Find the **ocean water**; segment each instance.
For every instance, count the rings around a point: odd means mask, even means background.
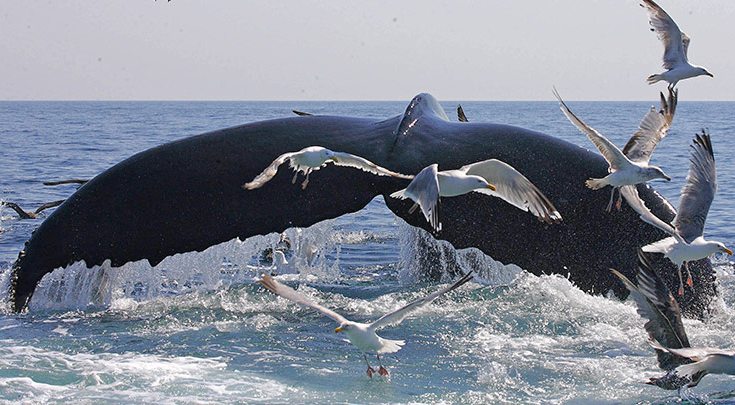
[[[510,264],[500,264],[473,249],[456,251],[442,243],[448,259],[479,270],[479,279],[416,313],[397,328],[384,329],[384,337],[407,340],[404,349],[383,359],[392,374],[389,380],[366,377],[363,357],[337,333],[331,320],[279,299],[252,282],[269,264],[261,260],[262,252],[279,244],[277,234],[220,244],[201,253],[172,256],[154,268],[142,263],[130,263],[122,268],[70,266],[43,279],[27,314],[17,315],[0,307],[0,400],[33,403],[548,403],[564,402],[659,403],[735,401],[735,380],[725,376],[707,376],[697,388],[678,394],[642,384],[646,378],[660,373],[633,304],[612,298],[585,294],[562,276],[534,276]],[[290,116],[292,108],[322,114],[386,117],[402,113],[406,102],[0,102],[0,198],[31,210],[44,202],[66,198],[76,186],[44,187],[42,181],[69,178],[89,178],[134,153],[175,139],[256,120]],[[423,281],[414,260],[416,239],[427,237],[393,216],[379,197],[361,211],[303,229],[287,230],[294,252],[291,258],[302,274],[283,277],[299,285],[297,289],[353,319],[366,322],[440,287]],[[707,221],[706,235],[735,245],[735,235],[728,214],[735,206],[735,163],[730,142],[735,131],[735,103],[681,102],[672,129],[652,159],[675,179],[654,186],[675,204],[688,167],[688,147],[695,132],[707,127],[713,136],[720,188]],[[592,144],[563,117],[556,102],[462,102],[469,120],[512,124],[543,131],[590,149]],[[735,303],[733,266],[723,258],[715,258],[721,294],[710,320],[684,320],[692,344],[735,349]],[[569,102],[574,112],[621,146],[656,99],[649,102]],[[35,220],[19,220],[9,208],[0,208],[0,280],[7,284],[8,271],[24,242],[50,211]],[[452,119],[457,102],[442,102]],[[8,301],[4,283],[0,301]]]

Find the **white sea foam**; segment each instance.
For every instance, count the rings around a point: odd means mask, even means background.
[[[11,339],[0,342],[0,369],[12,371],[0,377],[0,396],[36,402],[286,403],[331,402],[493,403],[598,401],[629,402],[649,397],[679,399],[640,382],[660,373],[634,305],[611,298],[586,294],[564,277],[556,275],[536,276],[497,262],[473,248],[457,251],[449,244],[397,222],[401,263],[376,264],[342,274],[340,245],[359,235],[359,244],[382,240],[357,233],[335,233],[333,222],[304,230],[288,229],[292,257],[302,274],[278,276],[308,296],[356,320],[372,320],[436,289],[437,283],[422,276],[428,272],[446,282],[471,269],[477,274],[476,280],[416,312],[398,329],[387,328],[381,333],[390,338],[407,340],[403,351],[383,359],[392,372],[390,384],[365,378],[363,357],[333,332],[333,321],[272,295],[252,282],[268,266],[257,263],[265,250],[279,245],[279,234],[218,245],[204,252],[175,256],[152,268],[142,261],[118,268],[73,266],[45,278],[32,304],[30,323],[6,317],[0,328]],[[725,347],[735,346],[730,330],[733,323],[732,295],[725,293],[708,322],[685,320],[692,343]],[[724,376],[707,376],[699,391],[715,391],[735,386]],[[721,263],[716,270],[726,292],[735,283],[732,269]],[[19,344],[25,334],[44,337],[41,347]],[[435,268],[422,267],[438,261]]]
[[[299,390],[270,378],[239,370],[228,369],[227,359],[184,356],[168,356],[133,353],[114,354],[110,353],[91,354],[83,353],[71,354],[25,346],[5,346],[0,348],[0,369],[10,370],[21,369],[25,370],[26,377],[0,377],[0,391],[4,398],[32,402],[77,403],[81,401],[114,401],[156,403],[169,403],[196,402],[201,403],[242,402],[272,400],[276,401],[285,396],[289,397],[301,394]]]
[[[399,242],[401,250],[401,260],[398,267],[402,270],[400,275],[404,283],[426,278],[427,273],[448,280],[460,273],[474,271],[476,281],[491,285],[501,285],[510,284],[523,270],[519,267],[512,264],[506,265],[494,260],[478,249],[471,248],[456,250],[449,242],[435,239],[425,230],[410,226],[399,218]]]
[[[120,267],[111,267],[109,260],[98,266],[88,268],[84,262],[78,262],[47,274],[38,284],[29,306],[32,311],[106,308],[129,309],[136,307],[138,302],[176,296],[187,293],[213,291],[244,283],[251,283],[262,274],[271,271],[271,264],[260,264],[261,259],[270,260],[264,253],[278,246],[281,238],[277,233],[264,236],[258,236],[242,241],[236,239],[213,246],[203,251],[177,254],[168,257],[156,266],[152,266],[145,260],[128,263]],[[290,243],[291,261],[298,267],[301,277],[317,277],[321,280],[336,280],[339,276],[339,246],[334,238],[332,221],[325,221],[308,229],[292,228],[284,232]],[[4,283],[8,282],[8,274],[3,273]]]

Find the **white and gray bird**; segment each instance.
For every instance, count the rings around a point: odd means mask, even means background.
[[[623,186],[644,183],[650,180],[659,179],[672,180],[661,168],[649,164],[651,155],[659,141],[664,138],[673,119],[678,94],[670,90],[668,103],[661,94],[662,104],[661,112],[657,112],[653,109],[649,111],[639,125],[638,131],[633,135],[624,148],[625,152],[621,150],[604,136],[577,117],[568,107],[554,88],[553,92],[560,103],[561,110],[569,120],[573,124],[592,141],[609,165],[608,170],[609,174],[603,178],[590,178],[586,182],[587,187],[596,190],[609,185],[612,189],[607,211],[611,211],[616,190]]]
[[[663,67],[666,71],[662,73],[650,75],[646,80],[650,85],[662,80],[668,82],[670,90],[681,80],[702,75],[714,76],[703,67],[691,65],[688,60],[687,52],[690,42],[690,37],[683,33],[671,17],[658,5],[652,0],[643,0],[641,6],[647,10],[652,31],[656,33],[664,46]]]
[[[678,294],[682,295],[684,291],[681,268],[686,269],[688,275],[687,284],[691,287],[693,283],[687,264],[688,262],[705,258],[713,254],[720,252],[732,255],[732,251],[719,241],[711,241],[704,239],[703,232],[706,218],[717,188],[715,160],[710,137],[704,130],[701,135],[697,134],[692,145],[692,154],[690,167],[686,182],[681,191],[678,209],[672,225],[667,223],[655,216],[640,198],[637,189],[633,186],[628,186],[621,188],[621,193],[628,203],[639,215],[642,220],[666,232],[671,236],[643,247],[642,251],[661,253],[671,260],[678,268],[680,284]]]
[[[243,189],[250,190],[260,188],[275,176],[279,167],[288,160],[290,168],[294,170],[294,176],[291,183],[295,183],[299,172],[301,172],[305,175],[305,179],[302,184],[302,189],[305,189],[309,181],[309,176],[312,171],[318,170],[330,162],[340,166],[352,167],[381,176],[388,176],[406,179],[410,179],[413,177],[394,172],[379,166],[372,162],[362,157],[343,152],[336,152],[320,146],[310,146],[299,151],[286,153],[279,156],[261,173],[251,181],[242,185]]]
[[[661,377],[650,378],[647,384],[655,385],[664,389],[678,389],[686,385],[690,387],[696,386],[705,374],[726,374],[735,375],[735,351],[728,351],[710,348],[691,348],[681,317],[681,311],[678,304],[664,283],[655,272],[645,254],[639,251],[639,266],[637,274],[637,286],[617,270],[611,270],[625,285],[631,293],[630,297],[636,302],[639,314],[647,320],[644,327],[649,336],[650,342],[657,354],[659,367],[669,372]]]
[[[337,322],[339,326],[335,329],[336,333],[343,332],[352,344],[362,352],[367,365],[367,373],[370,379],[375,371],[370,365],[367,359],[367,353],[375,353],[380,366],[378,372],[380,376],[388,376],[389,372],[381,363],[380,354],[395,353],[406,343],[402,340],[392,340],[383,338],[377,335],[376,331],[385,327],[400,324],[412,312],[443,295],[460,287],[472,279],[471,271],[452,284],[408,304],[399,309],[384,315],[372,323],[362,323],[350,321],[341,315],[321,305],[310,300],[302,294],[287,286],[280,283],[268,275],[263,276],[260,282],[266,289],[282,297],[301,305],[315,310]]]
[[[419,206],[426,219],[437,232],[441,230],[438,211],[439,198],[457,196],[471,192],[475,192],[498,197],[524,211],[529,211],[543,221],[550,223],[561,221],[562,217],[546,196],[524,176],[510,165],[497,159],[491,159],[466,165],[456,170],[438,171],[438,164],[433,164],[423,169],[406,188],[393,193],[389,196],[401,199],[411,198],[415,203],[408,212],[412,213]]]

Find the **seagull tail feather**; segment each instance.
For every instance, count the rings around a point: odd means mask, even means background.
[[[390,197],[400,199],[402,200],[408,198],[405,194],[406,189],[405,188],[390,194]]]
[[[603,177],[602,179],[590,178],[585,183],[588,188],[595,190],[597,190],[604,187],[609,184],[607,182]]]
[[[648,84],[653,84],[658,82],[664,80],[662,75],[658,74],[653,74],[649,76],[646,78]]]
[[[378,354],[389,353],[394,353],[400,350],[405,343],[405,340],[397,340],[383,339],[381,338],[382,347],[378,350]]]

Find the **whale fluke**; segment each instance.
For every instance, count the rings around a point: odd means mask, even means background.
[[[442,230],[435,237],[448,241],[457,249],[475,247],[502,263],[513,263],[535,274],[563,274],[585,291],[603,293],[611,289],[624,298],[628,292],[607,269],[635,269],[637,247],[664,237],[663,232],[639,220],[637,214],[627,207],[615,215],[608,215],[601,209],[607,198],[584,187],[584,179],[605,174],[608,166],[600,156],[562,140],[520,127],[480,122],[469,124],[450,121],[434,97],[426,93],[415,96],[403,114],[384,119],[329,116],[293,117],[256,122],[182,139],[138,153],[97,175],[67,199],[38,227],[12,267],[12,297],[15,310],[25,308],[39,280],[50,271],[81,261],[91,267],[109,259],[113,267],[144,258],[153,266],[172,254],[202,250],[225,241],[283,231],[290,227],[305,227],[361,209],[377,196],[383,196],[389,209],[414,227],[431,229],[419,211],[409,213],[412,202],[387,198],[392,193],[408,186],[409,180],[379,176],[342,166],[320,171],[319,180],[304,190],[291,184],[292,174],[284,170],[258,190],[242,190],[243,179],[252,179],[278,156],[313,145],[354,154],[398,173],[417,173],[431,163],[450,170],[488,159],[499,159],[519,170],[550,200],[565,219],[562,224],[548,225],[507,203],[472,193],[443,200]],[[695,279],[695,290],[679,299],[683,312],[703,315],[715,291],[712,265],[704,260],[689,264]],[[641,187],[640,196],[656,215],[669,222],[675,216],[672,208],[653,189]],[[676,274],[670,262],[655,263],[668,276]],[[670,289],[676,282],[673,276],[665,280]],[[427,251],[427,265],[437,258]]]

